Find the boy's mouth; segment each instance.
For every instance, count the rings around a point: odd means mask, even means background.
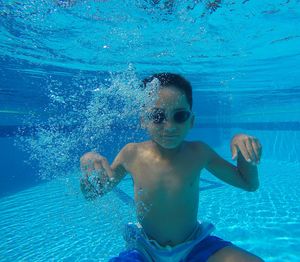
[[[171,135],[167,134],[169,135],[163,135],[162,138],[167,139],[173,139],[178,138],[178,135]]]

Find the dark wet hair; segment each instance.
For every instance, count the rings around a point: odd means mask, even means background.
[[[185,95],[190,106],[190,110],[192,107],[193,102],[192,93],[192,88],[190,82],[188,81],[183,77],[178,74],[168,73],[158,73],[156,74],[151,75],[153,76],[148,77],[143,80],[143,87],[146,88],[146,85],[151,82],[155,79],[158,79],[160,83],[160,88],[171,86],[173,86],[180,90],[184,92]]]

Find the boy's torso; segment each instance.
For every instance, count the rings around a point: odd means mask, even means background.
[[[201,169],[205,166],[206,159],[204,149],[202,150],[201,144],[192,142],[184,142],[181,150],[173,157],[162,157],[155,152],[152,142],[144,142],[136,144],[132,159],[127,164],[127,169],[133,177],[134,183],[135,200],[137,207],[137,214],[140,222],[149,238],[156,240],[159,244],[173,246],[183,242],[191,233],[197,224],[197,217],[199,197],[199,177]]]

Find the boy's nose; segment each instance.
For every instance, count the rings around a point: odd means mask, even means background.
[[[175,124],[169,119],[167,120],[165,120],[164,123],[164,128],[168,130],[175,130],[176,128]]]

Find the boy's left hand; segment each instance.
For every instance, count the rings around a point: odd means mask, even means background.
[[[262,147],[258,139],[252,136],[250,136],[243,134],[238,134],[233,137],[231,143],[230,147],[231,145],[232,159],[234,160],[236,159],[239,151],[240,151],[246,161],[254,165],[255,165],[259,164],[261,156],[262,151]]]

